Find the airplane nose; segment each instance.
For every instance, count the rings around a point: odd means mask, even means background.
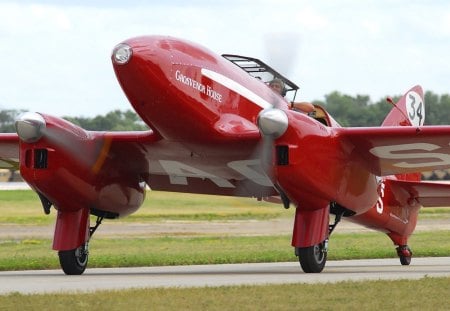
[[[46,127],[46,123],[44,119],[40,114],[31,112],[26,112],[18,117],[15,123],[16,132],[21,140],[27,143],[32,143],[38,141],[44,134]]]
[[[283,135],[286,131],[288,127],[288,118],[285,112],[279,109],[275,108],[268,108],[261,111],[257,119],[257,123],[261,133],[265,136],[269,136],[275,139]]]
[[[112,53],[112,58],[115,64],[120,65],[124,65],[128,63],[132,57],[133,53],[133,51],[131,47],[127,44],[123,43],[116,45]]]

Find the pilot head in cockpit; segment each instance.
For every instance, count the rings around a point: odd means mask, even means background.
[[[291,101],[290,106],[291,109],[305,113],[313,113],[315,109],[313,105],[311,103],[307,102],[292,102]],[[284,84],[283,80],[282,80],[278,78],[275,78],[269,82],[269,87],[275,92],[279,94],[284,97],[286,94],[285,84]]]
[[[286,95],[285,94],[285,90],[284,83],[281,79],[277,78],[275,78],[269,82],[269,87],[274,91],[282,96]]]

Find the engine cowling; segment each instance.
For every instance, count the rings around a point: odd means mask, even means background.
[[[104,132],[89,132],[63,119],[46,115],[34,113],[27,113],[19,118],[16,122],[16,127],[20,140],[20,170],[23,178],[40,196],[48,204],[52,204],[58,211],[53,249],[64,250],[73,249],[80,246],[88,239],[89,219],[89,214],[113,218],[127,215],[137,210],[141,205],[145,197],[145,184],[140,176],[146,169],[146,163],[142,155],[132,147],[123,148],[120,142],[115,142],[112,135]],[[125,158],[129,160],[134,165],[129,165]]]

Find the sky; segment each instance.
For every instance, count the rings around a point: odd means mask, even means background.
[[[116,79],[111,65],[110,54],[115,45],[128,38],[143,35],[166,35],[190,40],[200,44],[219,54],[237,54],[259,58],[300,86],[299,100],[323,100],[325,95],[336,91],[353,96],[368,94],[374,103],[384,97],[402,94],[418,83],[425,89],[438,94],[450,94],[450,1],[384,0],[371,1],[347,0],[334,1],[272,0],[190,0],[140,1],[136,0],[82,1],[0,1],[0,109],[22,109],[60,116],[78,116],[91,117],[117,109],[126,110],[131,108]]]

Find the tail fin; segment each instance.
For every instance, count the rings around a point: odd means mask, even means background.
[[[424,122],[425,116],[425,108],[423,92],[421,86],[417,85],[412,88],[400,98],[400,99],[394,106],[383,122],[381,126],[422,126]]]
[[[425,107],[422,87],[418,85],[412,88],[402,96],[396,104],[393,103],[394,106],[383,122],[381,126],[414,126],[416,127],[424,125],[425,113]],[[407,174],[396,175],[398,180],[409,181],[417,181],[421,180],[421,173],[411,173]]]

